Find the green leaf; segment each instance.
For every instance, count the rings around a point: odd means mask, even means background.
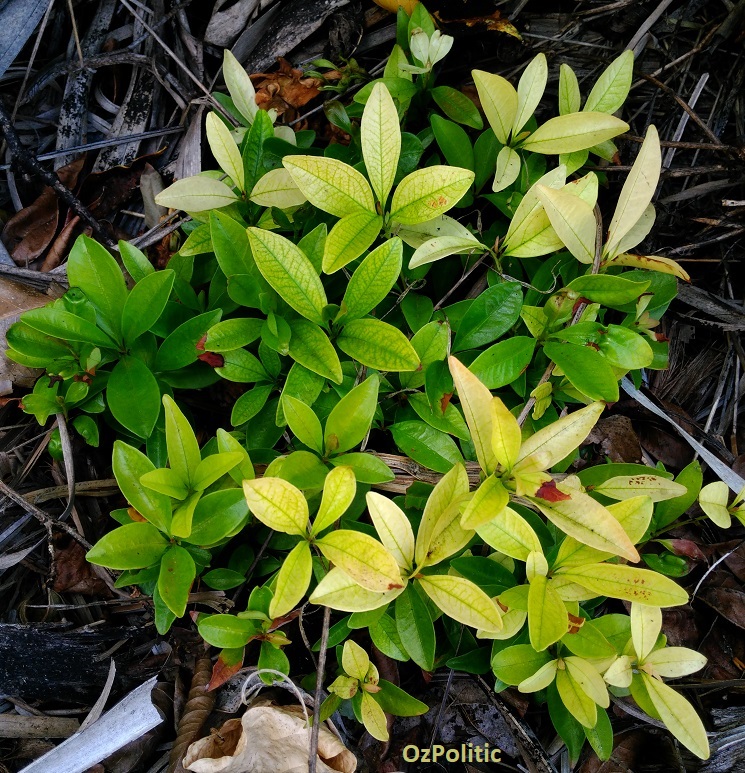
[[[292,176],[296,184],[314,206],[337,217],[341,217],[360,211],[376,212],[372,191],[364,176],[352,167],[336,159],[325,157],[293,155],[283,157],[282,163]]]
[[[436,86],[429,91],[435,102],[445,114],[451,120],[478,130],[483,129],[483,122],[477,109],[472,100],[458,90],[448,86]]]
[[[307,446],[320,454],[323,452],[323,432],[320,421],[312,409],[303,402],[286,394],[282,399],[285,418],[290,429],[299,440]]]
[[[632,80],[634,61],[634,53],[630,50],[626,50],[612,62],[603,72],[595,83],[588,96],[584,110],[612,114],[616,112],[623,104],[629,92]]]
[[[409,396],[409,404],[421,419],[437,430],[451,434],[462,440],[470,441],[470,432],[461,414],[455,406],[449,403],[443,413],[432,408],[426,395],[419,393],[414,393]]]
[[[365,484],[377,484],[391,481],[396,477],[391,469],[379,458],[367,453],[359,452],[339,455],[330,459],[329,463],[335,466],[349,466],[354,472],[357,482]]]
[[[309,517],[308,503],[300,490],[287,481],[277,478],[264,478],[244,482],[244,491],[251,513],[263,523],[272,529],[290,534],[305,536]]]
[[[255,261],[265,279],[287,304],[300,314],[316,324],[323,324],[323,309],[327,303],[326,295],[322,284],[311,263],[298,247],[287,239],[277,234],[257,228],[248,228],[248,234]]]
[[[531,363],[535,346],[535,339],[525,336],[513,336],[490,347],[481,353],[470,365],[471,372],[490,390],[495,390],[512,383],[526,370]]]
[[[71,313],[52,306],[47,306],[26,311],[23,315],[23,323],[33,329],[52,337],[70,341],[78,341],[92,344],[103,348],[114,349],[118,348],[113,339],[97,326],[86,320]]]
[[[320,274],[322,269],[322,262],[325,244],[328,234],[328,228],[326,223],[321,223],[304,236],[298,243],[298,246],[304,253],[308,257],[317,273]]]
[[[252,383],[271,380],[271,377],[259,359],[248,351],[244,349],[236,349],[224,353],[222,366],[216,367],[215,372],[225,379],[236,383]]]
[[[196,470],[201,460],[199,448],[194,432],[190,424],[173,399],[168,395],[163,395],[163,402],[165,413],[165,430],[169,461],[171,469],[179,476],[184,483],[190,486],[194,483]]]
[[[74,244],[67,261],[67,274],[70,286],[80,288],[101,313],[104,330],[108,333],[117,336],[121,331],[121,319],[127,296],[127,291],[121,269],[115,260],[103,246],[89,237],[81,235]]]
[[[555,684],[551,684],[547,690],[547,703],[551,720],[557,732],[566,745],[569,752],[571,764],[576,764],[580,756],[586,738],[583,727],[572,715],[564,705]]]
[[[255,620],[238,618],[234,615],[224,614],[203,616],[198,623],[199,633],[205,641],[213,646],[228,649],[235,649],[244,647],[253,637],[259,633],[259,628]]]
[[[248,506],[241,490],[237,489],[224,489],[207,494],[201,497],[194,508],[192,519],[191,532],[188,537],[188,542],[192,544],[207,547],[214,545],[231,535],[245,523],[248,515]]]
[[[143,487],[140,481],[143,475],[156,469],[153,464],[142,452],[121,441],[115,441],[113,449],[112,465],[114,475],[120,490],[132,507],[161,531],[169,533],[171,522],[171,504],[168,497]]]
[[[581,96],[577,77],[573,70],[568,64],[562,63],[560,67],[559,86],[559,111],[561,116],[579,111],[581,103]]]
[[[454,206],[467,192],[474,180],[474,173],[466,169],[436,165],[417,170],[403,179],[394,192],[391,208],[391,219],[404,225],[422,223],[442,215]]]
[[[369,633],[373,643],[381,652],[395,660],[404,661],[409,660],[409,656],[405,649],[398,632],[395,620],[389,614],[384,614],[373,623],[369,625]]]
[[[376,319],[367,318],[351,321],[345,325],[337,340],[338,347],[348,356],[366,366],[383,371],[415,371],[419,365],[419,357],[409,341],[399,330],[388,324]]]
[[[624,369],[637,369],[647,367],[653,363],[654,353],[647,338],[628,328],[617,325],[609,325],[605,332],[600,338],[599,345],[601,353],[612,366]]]
[[[340,361],[336,351],[326,335],[320,327],[304,319],[296,319],[289,322],[292,333],[289,349],[289,355],[297,363],[311,371],[331,380],[337,384],[341,384],[343,377]]]
[[[522,149],[547,155],[573,152],[586,149],[630,130],[628,124],[613,116],[595,112],[583,112],[554,117],[543,124],[522,143]]]
[[[360,127],[360,138],[365,167],[373,189],[383,208],[393,185],[401,149],[401,136],[398,113],[389,92],[383,83],[378,82],[374,86],[365,106]]]
[[[149,275],[140,280],[134,287],[126,300],[122,314],[122,334],[125,341],[130,344],[143,333],[150,329],[160,317],[169,298],[175,275],[172,270],[164,270]]]
[[[258,385],[246,392],[238,398],[233,407],[231,414],[231,422],[232,426],[239,426],[245,423],[257,415],[263,408],[271,393],[274,389],[274,385]]]
[[[228,176],[236,187],[245,192],[245,178],[243,162],[240,152],[229,129],[221,118],[216,113],[212,112],[207,115],[206,122],[206,137],[211,150],[220,167]]]
[[[196,567],[193,559],[188,551],[177,545],[171,545],[161,559],[158,581],[158,590],[161,598],[166,605],[178,619],[185,614],[189,593],[196,574]]]
[[[392,425],[390,429],[397,447],[408,457],[428,468],[443,474],[449,471],[453,465],[462,462],[463,458],[456,444],[450,436],[433,428],[424,422],[416,421],[406,421]]]
[[[480,347],[497,339],[511,328],[519,317],[522,301],[522,292],[519,284],[512,282],[503,282],[487,289],[475,299],[461,321],[453,345],[453,352]]]
[[[344,452],[358,445],[366,436],[370,428],[377,406],[377,400],[380,381],[378,375],[372,375],[347,393],[332,410],[327,419],[324,434],[324,444],[327,455]]]
[[[119,252],[126,270],[135,282],[139,282],[145,277],[155,272],[155,269],[145,254],[135,246],[123,240],[118,241]]]
[[[115,419],[139,437],[148,438],[152,432],[160,412],[160,391],[157,381],[147,366],[138,357],[124,356],[116,365],[111,373],[107,386],[107,403]]]
[[[168,542],[151,523],[138,522],[125,525],[115,529],[107,534],[88,551],[86,558],[91,563],[114,569],[138,569],[148,567],[158,562],[168,546]]]
[[[401,383],[404,388],[414,388],[424,384],[429,365],[438,361],[443,361],[447,357],[450,340],[450,327],[446,322],[438,320],[426,324],[415,333],[410,342],[421,362],[421,368],[401,375]]]
[[[474,69],[472,74],[483,110],[499,142],[503,145],[507,144],[517,111],[518,103],[518,95],[513,86],[501,76]]]
[[[379,234],[383,223],[382,218],[375,213],[366,211],[357,211],[341,218],[330,231],[325,242],[322,264],[324,273],[331,274],[339,270],[352,261],[357,259],[372,244]]]
[[[341,312],[347,320],[357,319],[365,316],[387,297],[400,274],[402,265],[403,246],[400,238],[391,238],[368,254],[355,271],[348,283],[341,305]]]
[[[201,576],[201,580],[210,588],[217,590],[229,590],[238,587],[244,583],[246,579],[243,574],[229,569],[215,569]]]
[[[663,529],[671,524],[691,507],[698,497],[703,481],[703,475],[699,461],[693,461],[680,472],[675,481],[687,488],[686,494],[660,503],[655,507],[653,523],[656,529]]]
[[[244,139],[241,149],[241,158],[245,180],[244,190],[254,196],[256,184],[262,176],[266,177],[264,165],[264,141],[274,136],[274,131],[269,114],[263,110],[256,113],[250,129]],[[274,201],[271,205],[264,204],[261,206],[282,206]],[[300,193],[290,178],[297,195]],[[289,179],[285,169],[280,171]],[[299,203],[303,203],[304,197]]]
[[[564,373],[569,382],[578,390],[592,400],[598,400],[610,403],[618,401],[619,397],[617,378],[611,367],[600,352],[590,347],[569,343],[549,343],[544,346],[544,352]]]
[[[194,479],[193,486],[196,491],[203,491],[233,469],[242,461],[243,457],[241,453],[235,452],[224,452],[210,455],[200,461],[194,474]]]
[[[232,351],[246,346],[259,338],[263,323],[262,319],[244,318],[236,318],[219,322],[209,329],[204,346],[206,351],[217,352],[223,352]]]
[[[196,347],[197,343],[207,334],[208,330],[220,320],[223,311],[218,309],[189,319],[180,325],[163,341],[156,356],[155,367],[156,371],[171,371],[180,369],[197,361],[200,352]]]
[[[409,585],[405,591],[395,600],[395,608],[396,625],[400,640],[409,656],[418,666],[426,671],[433,671],[434,667],[435,647],[435,630],[427,607],[413,586]]]
[[[160,206],[190,212],[202,212],[227,206],[237,201],[238,197],[226,183],[206,176],[195,176],[176,181],[156,196],[154,201]]]
[[[178,500],[184,500],[187,496],[189,492],[188,487],[174,471],[169,468],[159,468],[143,474],[139,480],[143,485],[152,490]]]
[[[636,301],[649,287],[649,282],[638,282],[618,276],[599,274],[590,274],[575,278],[566,288],[590,301],[613,307],[620,307]]]
[[[469,138],[464,129],[456,123],[444,119],[436,114],[431,114],[430,119],[431,127],[437,142],[448,163],[453,166],[473,170],[475,166],[473,149]]]
[[[251,253],[248,237],[245,227],[223,212],[211,211],[209,217],[210,229],[214,252],[219,265],[226,277],[243,274],[251,274],[258,275]]]
[[[287,555],[284,560],[277,576],[275,593],[270,604],[269,615],[273,619],[283,616],[292,610],[305,595],[312,576],[312,558],[308,542],[302,541],[295,546]]]
[[[495,653],[491,663],[494,674],[502,681],[509,685],[516,685],[524,681],[532,676],[551,661],[551,655],[544,651],[536,651],[530,644],[521,644],[508,647]]]

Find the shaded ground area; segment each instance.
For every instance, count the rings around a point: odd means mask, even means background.
[[[183,178],[200,170],[206,158],[202,119],[213,87],[221,85],[222,48],[230,47],[254,78],[261,105],[278,109],[281,121],[338,142],[345,139],[326,119],[322,101],[338,94],[318,87],[354,88],[381,71],[395,37],[395,18],[368,2],[342,0],[202,2],[112,0],[11,2],[0,7],[0,22],[17,44],[0,51],[3,151],[0,161],[0,329],[5,329],[25,310],[60,296],[66,287],[65,259],[76,236],[85,231],[104,241],[133,240],[161,268],[176,248],[181,220],[155,205],[154,196],[172,177]],[[632,130],[619,140],[620,159],[600,169],[602,199],[614,200],[649,123],[656,124],[663,143],[663,172],[657,196],[657,224],[644,252],[676,258],[692,276],[663,321],[671,346],[670,369],[655,373],[644,389],[657,411],[624,397],[590,437],[596,458],[657,463],[677,472],[693,459],[693,450],[675,428],[680,426],[727,466],[745,475],[745,435],[742,422],[745,311],[743,253],[745,242],[745,3],[725,0],[540,2],[453,2],[429,3],[456,42],[440,80],[467,90],[472,67],[515,78],[536,52],[545,51],[550,63],[549,93],[556,95],[559,63],[568,62],[588,84],[625,47],[636,52],[636,79],[623,113]],[[72,470],[45,453],[52,432],[18,410],[16,398],[33,384],[33,375],[8,363],[0,381],[0,481],[37,508],[21,507],[7,495],[0,504],[0,770],[17,771],[78,726],[103,693],[110,704],[155,674],[167,721],[135,743],[107,772],[165,770],[176,718],[181,716],[202,644],[185,619],[164,638],[155,632],[151,601],[115,587],[109,573],[87,564],[78,534],[91,544],[108,529],[108,510],[120,506],[103,437],[100,451],[75,444]],[[615,706],[616,752],[606,764],[588,755],[577,766],[584,773],[665,770],[738,770],[745,765],[741,676],[745,667],[745,532],[697,522],[692,521],[667,535],[659,554],[675,558],[693,603],[665,613],[664,630],[670,643],[694,648],[710,659],[706,670],[691,679],[686,691],[713,731],[711,760],[702,766],[626,706]],[[480,738],[504,749],[507,768],[561,766],[554,732],[544,712],[513,690],[496,697],[483,679],[442,669],[429,681],[410,663],[401,667],[401,682],[433,709],[422,719],[399,721],[388,746],[349,730],[348,741],[371,770],[403,770],[402,749],[407,743],[465,743]],[[220,426],[236,396],[226,391],[194,395],[193,405],[209,427]],[[224,611],[245,600],[239,591],[196,590],[190,600],[204,610]],[[288,654],[298,674],[314,670],[311,656],[297,631]],[[341,66],[325,84],[303,72],[320,55]],[[230,699],[222,696],[209,722],[217,725],[231,714]],[[320,613],[305,620],[310,643],[321,635]],[[501,30],[500,14],[518,28],[522,42]],[[72,197],[48,187],[53,170]],[[51,526],[60,517],[74,528],[73,535]],[[27,717],[39,718],[39,728],[22,730]],[[462,770],[498,769],[474,762]],[[108,679],[113,658],[117,675]]]

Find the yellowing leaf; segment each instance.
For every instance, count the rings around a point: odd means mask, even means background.
[[[518,457],[522,440],[521,429],[515,417],[498,397],[493,397],[491,404],[492,426],[492,449],[499,464],[507,470],[511,469]]]
[[[155,200],[158,205],[169,208],[183,210],[187,212],[200,212],[227,206],[238,200],[237,196],[230,187],[223,182],[209,177],[200,175],[177,181],[155,196]]]
[[[686,487],[669,479],[651,474],[642,474],[640,475],[614,477],[598,485],[594,490],[611,499],[622,500],[633,498],[640,495],[647,495],[654,503],[678,497],[687,493]]]
[[[699,716],[687,700],[661,681],[642,673],[641,677],[650,699],[662,721],[675,737],[688,749],[702,759],[708,759],[710,752],[706,731]]]
[[[600,563],[560,569],[558,575],[585,587],[597,594],[652,606],[669,607],[682,605],[688,602],[688,593],[669,578],[653,571],[629,566]]]
[[[230,131],[222,120],[214,113],[208,113],[206,120],[206,136],[212,152],[220,167],[240,190],[245,190],[245,177],[242,157]]]
[[[362,174],[350,166],[338,160],[326,157],[304,156],[284,156],[283,165],[290,173],[296,184],[312,204],[322,210],[338,217],[342,217],[362,210],[376,213],[372,192],[368,183]]]
[[[550,582],[553,586],[562,600],[566,602],[580,602],[590,600],[596,596],[593,592],[559,575],[554,575]]]
[[[420,586],[430,598],[443,612],[456,621],[477,629],[500,632],[502,626],[501,615],[496,605],[488,595],[472,582],[462,577],[447,575],[427,575],[419,579]]]
[[[379,592],[394,590],[404,585],[397,562],[392,554],[379,542],[365,533],[343,529],[332,532],[315,542],[326,558],[345,572],[360,585],[368,590]]]
[[[645,666],[651,666],[658,676],[668,678],[679,678],[696,672],[702,669],[707,663],[707,657],[691,649],[683,647],[664,647],[649,654],[645,659]]]
[[[552,154],[569,153],[585,149],[628,131],[629,125],[614,116],[593,112],[581,112],[555,117],[543,124],[522,143],[522,149],[543,154]]]
[[[369,657],[363,648],[351,640],[347,640],[344,644],[342,654],[342,668],[346,674],[360,681],[365,681],[370,665],[370,661]]]
[[[639,603],[632,603],[631,608],[630,621],[633,646],[639,661],[643,662],[656,644],[662,625],[662,613],[659,607],[651,606]]]
[[[576,259],[585,264],[590,264],[594,261],[597,225],[597,221],[592,207],[585,203],[581,198],[574,196],[563,190],[554,190],[538,185],[537,194],[539,199],[543,204],[551,224],[560,239]]]
[[[436,237],[442,237],[446,236],[459,237],[466,240],[475,238],[468,229],[455,219],[446,215],[442,215],[422,223],[401,226],[396,229],[397,235],[408,245],[415,249],[420,247],[427,242]]]
[[[308,588],[312,573],[312,558],[309,546],[306,541],[301,541],[289,552],[282,562],[276,581],[275,593],[270,603],[269,616],[273,619],[279,618],[291,611],[301,600]]]
[[[362,587],[353,579],[339,568],[334,567],[319,583],[309,599],[311,603],[346,612],[362,612],[377,609],[393,600],[403,592],[403,588],[383,593],[370,591]]]
[[[264,278],[289,306],[310,321],[320,325],[324,323],[322,311],[328,302],[322,283],[311,262],[299,248],[283,236],[263,229],[251,227],[248,231],[248,237],[256,264]]]
[[[543,651],[567,633],[568,627],[568,617],[565,605],[545,576],[537,575],[531,580],[528,595],[528,627],[531,646],[537,651]]]
[[[568,65],[564,63],[560,65],[559,88],[559,111],[561,115],[576,112],[580,109],[581,99],[580,91],[577,77],[572,68]]]
[[[565,707],[580,724],[587,728],[593,728],[597,722],[597,704],[587,695],[579,684],[566,668],[557,671],[556,684],[560,697]]]
[[[588,96],[584,109],[586,111],[593,111],[612,114],[616,112],[623,104],[629,92],[633,73],[634,55],[632,50],[626,50],[612,62],[603,72],[594,85]]]
[[[445,236],[435,237],[426,241],[417,248],[409,263],[410,269],[433,262],[454,254],[462,254],[485,250],[483,246],[476,238],[469,234],[468,237],[456,236]]]
[[[356,481],[354,472],[350,466],[339,466],[330,471],[326,476],[321,503],[313,524],[311,534],[318,534],[330,526],[341,517],[351,504],[356,494]]]
[[[638,544],[646,532],[652,517],[654,509],[652,499],[647,496],[637,496],[610,505],[606,508],[621,524],[632,543]]]
[[[653,205],[649,204],[643,212],[639,219],[619,242],[616,247],[616,251],[620,254],[629,252],[647,237],[653,226],[656,218],[656,212]]]
[[[332,228],[325,241],[322,266],[324,273],[332,274],[360,256],[374,241],[380,232],[383,222],[381,217],[372,212],[361,210],[342,217]]]
[[[433,539],[437,525],[444,514],[454,509],[457,515],[457,506],[469,492],[468,476],[462,464],[455,464],[451,470],[442,477],[429,495],[417,533],[415,553],[415,562],[417,566],[421,566],[426,557]]]
[[[384,371],[416,371],[420,364],[419,356],[405,335],[398,329],[381,320],[369,318],[351,320],[345,325],[336,342],[339,349],[357,361],[374,369]]]
[[[608,235],[604,252],[604,257],[613,257],[619,253],[618,244],[642,216],[651,200],[659,180],[661,165],[661,153],[658,135],[655,126],[649,126],[645,139],[623,187],[612,219],[608,231]]]
[[[604,261],[604,265],[612,265],[646,269],[673,275],[684,281],[689,282],[690,277],[683,267],[675,261],[671,259],[658,256],[645,256],[627,253],[622,253]]]
[[[406,176],[397,186],[393,196],[391,207],[391,219],[404,225],[422,223],[443,214],[453,207],[469,189],[475,176],[471,170],[455,167],[435,165],[417,170]]]
[[[623,655],[618,657],[609,667],[604,674],[604,679],[608,684],[625,689],[630,686],[633,678],[632,661],[630,656]]]
[[[468,503],[461,516],[461,526],[465,529],[476,529],[490,521],[500,514],[507,506],[509,502],[509,495],[500,478],[492,475],[484,480]]]
[[[547,83],[548,69],[545,54],[540,53],[528,64],[519,81],[517,89],[518,101],[517,108],[512,128],[512,135],[516,136],[532,116],[542,97]]]
[[[528,556],[526,563],[526,578],[530,584],[538,576],[547,577],[549,568],[547,560],[542,551],[532,551]]]
[[[442,514],[435,525],[432,538],[426,554],[420,567],[427,565],[435,565],[463,549],[473,537],[473,530],[464,528],[461,523],[460,508],[459,503],[454,503]]]
[[[620,524],[604,507],[586,494],[572,490],[559,483],[556,487],[563,493],[569,494],[569,499],[551,502],[536,497],[531,499],[546,517],[568,535],[591,547],[624,557],[634,562],[639,560],[638,552]]]
[[[361,122],[360,136],[365,166],[373,188],[380,202],[384,207],[393,184],[401,149],[401,134],[397,110],[388,90],[381,81],[374,86],[365,106]]]
[[[251,513],[268,527],[277,531],[305,536],[309,517],[308,504],[301,491],[287,481],[279,478],[266,477],[244,482],[242,487]]]
[[[721,528],[729,528],[731,524],[731,515],[727,507],[729,496],[729,489],[726,483],[718,481],[707,485],[702,488],[699,494],[699,504],[706,515],[717,525]]]
[[[507,144],[517,111],[518,105],[518,94],[512,85],[503,77],[478,70],[473,70],[472,73],[482,107],[489,123],[499,142],[503,145]]]
[[[361,694],[361,701],[360,712],[363,724],[371,736],[381,741],[386,742],[389,738],[385,713],[381,707],[369,693],[363,691]]]
[[[529,553],[541,551],[541,544],[535,532],[525,519],[513,510],[508,507],[490,521],[478,527],[477,532],[480,538],[494,549],[517,560],[526,561]]]
[[[522,444],[518,458],[518,462],[537,452],[548,452],[549,460],[543,469],[548,469],[563,459],[581,445],[596,423],[605,407],[603,402],[595,402],[554,422],[540,430],[530,437]]]
[[[286,168],[278,168],[269,171],[258,180],[251,192],[251,201],[263,207],[277,207],[281,209],[287,209],[305,204],[306,198]]]
[[[371,519],[384,546],[393,554],[399,566],[404,569],[411,569],[415,550],[415,541],[412,527],[405,513],[390,499],[375,492],[367,492],[366,499]]]
[[[564,661],[568,672],[586,694],[599,706],[606,708],[610,705],[610,701],[607,689],[602,677],[594,667],[585,659],[575,656],[570,656],[564,659]]]
[[[255,100],[255,89],[246,71],[237,59],[229,50],[224,49],[223,74],[227,88],[236,107],[241,114],[248,122],[252,123],[259,108]]]
[[[467,367],[451,355],[448,359],[449,367],[471,435],[472,440],[480,466],[487,474],[491,474],[497,468],[497,458],[492,447],[493,424],[491,403],[493,398],[490,391]]]
[[[521,163],[520,156],[510,147],[506,145],[499,152],[497,156],[495,177],[492,186],[492,191],[497,192],[503,190],[512,184],[518,177],[520,173]]]
[[[532,693],[546,688],[554,681],[557,672],[558,660],[553,660],[544,665],[531,676],[520,682],[517,686],[518,690],[523,693]]]

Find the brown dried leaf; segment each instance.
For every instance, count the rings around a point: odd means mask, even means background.
[[[323,83],[315,78],[305,77],[302,71],[293,67],[286,59],[280,58],[280,66],[277,72],[253,74],[251,78],[256,90],[256,101],[260,108],[267,110],[275,109],[279,115],[284,115],[286,120],[290,121],[297,117],[297,110],[305,105],[320,94],[319,86]]]
[[[615,463],[640,463],[642,459],[640,442],[631,421],[627,416],[615,414],[602,419],[597,423],[585,442],[599,445],[602,454]]]

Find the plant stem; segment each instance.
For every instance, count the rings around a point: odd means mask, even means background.
[[[317,675],[314,698],[313,723],[311,731],[309,755],[309,773],[316,773],[318,753],[318,745],[320,726],[320,712],[322,700],[323,683],[325,674],[326,658],[330,624],[331,607],[324,607],[323,625],[318,662]]]

